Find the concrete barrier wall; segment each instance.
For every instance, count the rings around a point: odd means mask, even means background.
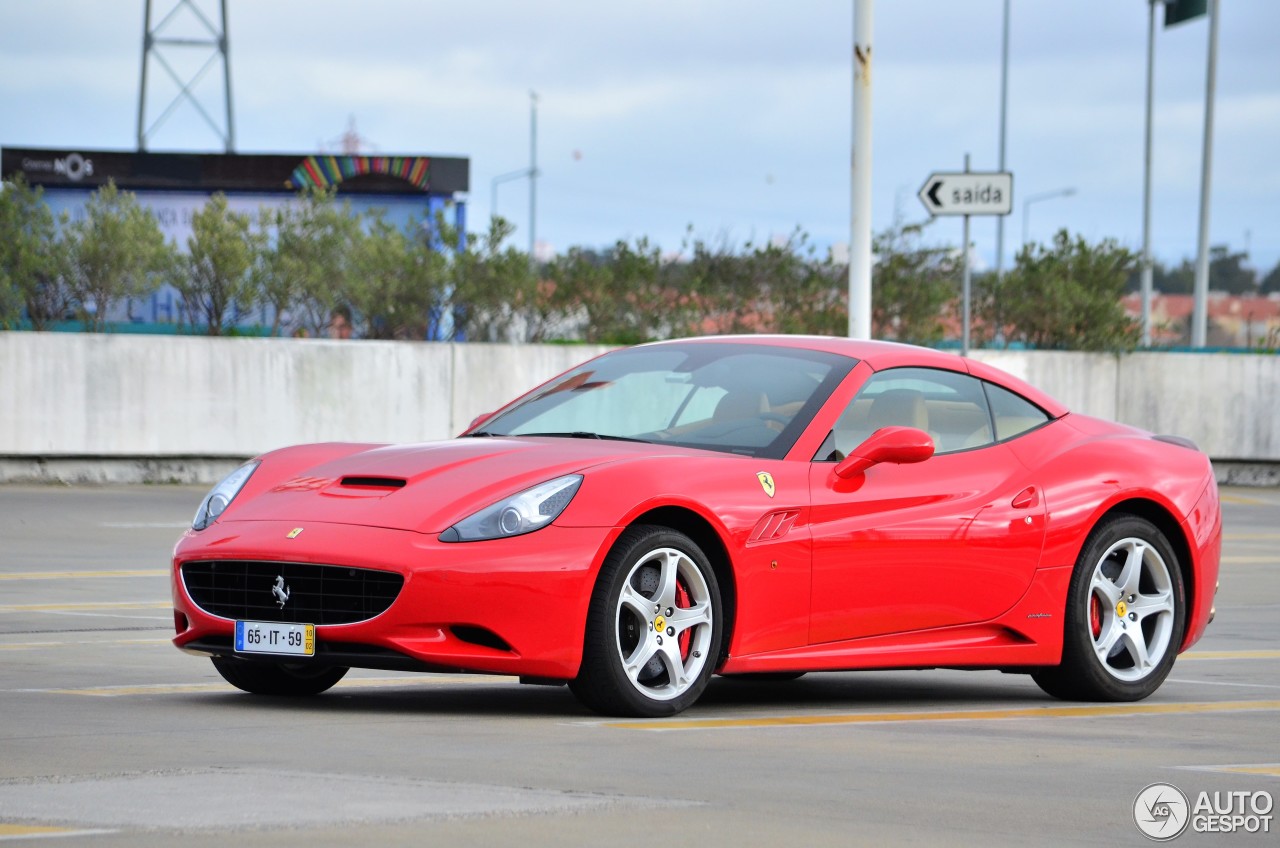
[[[464,344],[0,332],[0,456],[15,460],[37,457],[243,457],[295,442],[336,441],[400,442],[449,438],[465,428],[476,415],[493,410],[519,393],[608,348],[592,346]],[[974,356],[1037,385],[1076,411],[1190,437],[1215,459],[1280,463],[1280,357],[1261,355],[1138,353],[1124,356],[1062,352],[978,351]]]

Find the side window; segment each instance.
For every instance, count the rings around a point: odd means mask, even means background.
[[[899,368],[878,372],[871,377],[839,418],[832,433],[820,449],[815,460],[839,460],[878,429],[889,426],[909,426],[926,431],[934,440],[936,453],[940,454],[986,446],[994,442],[987,400],[980,381],[968,375],[939,369]]]
[[[984,383],[987,396],[995,423],[997,441],[1004,441],[1040,426],[1050,420],[1045,412],[1019,395],[990,383]]]

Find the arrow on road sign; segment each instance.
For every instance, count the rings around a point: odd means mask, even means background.
[[[919,198],[931,215],[1008,215],[1012,209],[1012,174],[1008,172],[935,172],[928,177],[918,193]]]

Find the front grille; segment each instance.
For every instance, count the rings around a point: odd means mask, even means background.
[[[402,575],[386,571],[325,565],[247,561],[201,561],[183,564],[182,580],[193,601],[205,612],[228,619],[325,625],[355,623],[375,617],[385,611],[396,598],[405,581]]]

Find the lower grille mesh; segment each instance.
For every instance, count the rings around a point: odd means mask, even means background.
[[[184,584],[193,601],[207,613],[229,619],[326,625],[355,623],[375,617],[385,611],[396,598],[403,585],[404,576],[393,572],[328,565],[247,561],[201,561],[183,564],[181,571]]]

